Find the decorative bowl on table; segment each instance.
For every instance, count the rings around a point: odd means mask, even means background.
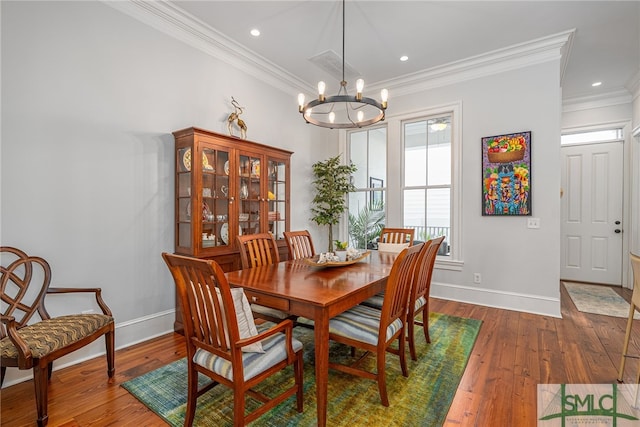
[[[304,259],[304,262],[310,265],[317,267],[335,267],[351,265],[356,263],[364,259],[370,255],[370,251],[366,251],[362,253],[358,252],[358,256],[351,257],[347,256],[347,260],[341,261],[339,257],[332,252],[322,253],[313,257]]]

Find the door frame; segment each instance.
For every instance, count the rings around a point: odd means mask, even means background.
[[[640,140],[640,127],[633,132],[631,128],[631,121],[612,121],[586,126],[567,127],[561,129],[561,135],[575,133],[594,131],[615,128],[622,128],[623,138],[623,157],[622,161],[623,165],[622,216],[623,233],[622,238],[622,264],[621,285],[624,289],[632,287],[630,260],[629,259],[631,237],[638,233],[637,226],[633,223],[634,219],[631,208],[632,203],[639,203],[632,199],[632,188],[633,183],[638,181],[638,178],[632,179],[632,173],[636,178],[640,173],[640,165],[633,159],[631,145],[635,134]],[[558,239],[562,237],[559,234]]]

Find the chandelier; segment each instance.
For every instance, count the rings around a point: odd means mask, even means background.
[[[325,96],[326,85],[324,81],[318,82],[318,97],[305,104],[305,96],[301,92],[298,96],[299,111],[306,122],[322,127],[342,129],[364,127],[384,120],[387,106],[388,93],[387,89],[382,89],[380,103],[374,99],[363,96],[364,80],[359,78],[356,82],[356,96],[349,95],[347,91],[347,83],[345,79],[345,0],[342,1],[342,79],[338,93],[333,96]]]

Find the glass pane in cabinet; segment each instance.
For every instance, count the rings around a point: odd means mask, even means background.
[[[201,232],[202,248],[208,248],[222,246],[229,244],[228,233],[229,205],[231,198],[229,187],[229,153],[208,148],[204,148],[203,152],[206,153],[209,164],[213,166],[205,171],[203,168],[202,185],[203,212]]]
[[[178,246],[186,248],[191,248],[191,223],[180,223],[178,226]]]
[[[239,223],[242,234],[254,234],[260,232],[259,215],[260,217],[259,202],[258,200],[245,199],[240,201],[239,218]]]

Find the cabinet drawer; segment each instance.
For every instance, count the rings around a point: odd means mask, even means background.
[[[249,302],[276,309],[283,311],[289,311],[289,301],[286,299],[263,294],[251,291],[252,290],[245,289],[245,293]]]

